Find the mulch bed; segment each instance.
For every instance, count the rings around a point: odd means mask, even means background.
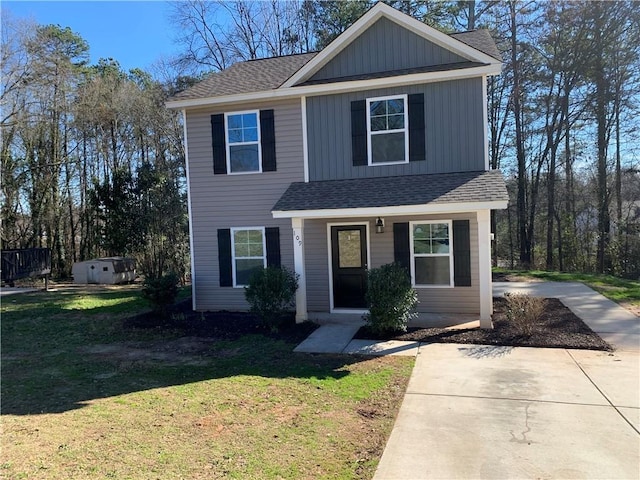
[[[125,319],[124,326],[128,328],[159,329],[178,331],[186,336],[235,340],[245,335],[258,334],[296,344],[304,340],[318,325],[308,322],[296,324],[293,313],[282,320],[282,324],[278,332],[272,332],[269,328],[264,326],[256,316],[249,313],[224,311],[214,312],[193,312],[191,298],[187,298],[171,307],[165,319],[153,312],[146,312]]]
[[[523,335],[506,317],[506,302],[504,298],[494,298],[493,330],[475,329],[450,330],[439,328],[410,328],[407,332],[387,335],[383,337],[375,334],[366,326],[361,328],[356,334],[355,338],[363,339],[415,341],[427,343],[454,343],[533,347],[582,349],[611,351],[612,347],[603,340],[582,321],[557,299],[551,298],[545,299],[545,305],[544,312],[533,327],[533,332],[529,335]]]

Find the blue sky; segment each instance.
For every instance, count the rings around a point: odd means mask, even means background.
[[[123,69],[127,70],[138,67],[145,69],[149,67],[159,58],[169,56],[177,50],[171,38],[176,34],[169,20],[171,5],[166,1],[2,1],[3,15],[8,12],[14,17],[31,19],[42,25],[57,24],[63,27],[69,27],[88,42],[90,49],[91,63],[96,63],[99,58],[113,58],[118,61]]]

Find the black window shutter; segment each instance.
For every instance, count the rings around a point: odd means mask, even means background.
[[[218,229],[217,233],[218,237],[218,248],[219,270],[219,281],[221,287],[229,287],[233,286],[232,270],[231,233],[230,229]]]
[[[469,220],[453,220],[453,243],[454,265],[454,286],[471,286],[471,271],[470,248],[470,241]]]
[[[214,174],[227,174],[226,161],[225,128],[224,114],[211,115],[212,142],[213,152],[213,162]]]
[[[367,148],[366,108],[366,101],[363,100],[351,102],[351,124],[352,146],[352,158],[353,166],[363,166],[368,165]]]
[[[266,227],[265,230],[266,254],[267,260],[267,267],[281,267],[280,242],[279,227]]]
[[[274,110],[270,109],[271,110],[260,110],[260,132],[261,140],[262,162],[262,171],[276,171],[276,146],[275,135]]]
[[[394,244],[394,258],[395,262],[406,268],[409,273],[410,271],[410,249],[409,226],[409,222],[393,224]]]
[[[425,125],[424,94],[420,93],[408,95],[408,110],[409,132],[409,161],[422,161],[426,160],[426,155],[425,140],[426,134]]]

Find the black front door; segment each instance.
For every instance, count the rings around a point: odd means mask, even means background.
[[[333,287],[334,308],[356,308],[361,309],[366,308],[365,296],[367,283],[367,275],[366,226],[331,226],[331,240]]]

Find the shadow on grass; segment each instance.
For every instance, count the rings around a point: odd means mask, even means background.
[[[49,306],[3,313],[2,330],[2,388],[1,397],[2,415],[25,415],[59,413],[81,408],[98,399],[159,388],[224,378],[252,376],[274,379],[292,378],[310,382],[332,379],[338,380],[349,375],[348,366],[367,358],[347,355],[318,355],[294,353],[292,349],[316,327],[310,324],[294,325],[280,336],[256,333],[226,339],[198,338],[186,335],[182,329],[142,329],[128,327],[124,314],[119,315],[112,312],[113,306],[95,309],[105,315],[93,315]]]

